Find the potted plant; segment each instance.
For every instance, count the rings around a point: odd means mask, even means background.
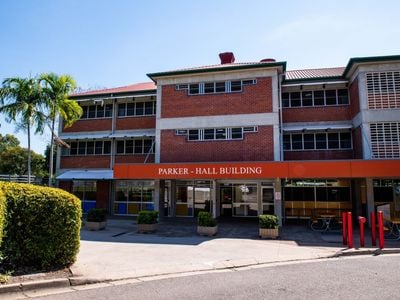
[[[275,215],[270,215],[266,214],[264,215],[259,215],[259,236],[262,238],[272,238],[276,239],[279,235],[279,226],[278,217]]]
[[[197,222],[197,232],[199,235],[212,236],[216,235],[218,230],[218,226],[215,217],[214,219],[211,213],[203,211],[202,211],[198,213]]]
[[[106,221],[107,217],[107,210],[102,208],[93,208],[88,211],[85,226],[86,229],[91,230],[100,230],[105,228],[107,223]]]
[[[143,210],[139,212],[137,221],[138,227],[137,231],[141,233],[146,233],[153,232],[157,231],[158,225],[158,212],[156,211],[149,211]]]

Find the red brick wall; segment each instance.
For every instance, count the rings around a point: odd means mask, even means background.
[[[213,162],[236,161],[274,161],[274,155],[273,132],[273,126],[258,126],[258,133],[245,133],[244,140],[236,141],[187,141],[185,136],[176,136],[174,130],[163,130],[161,133],[161,145],[160,162],[164,163],[185,162]]]
[[[349,105],[345,105],[341,106],[331,106],[313,107],[291,108],[284,108],[282,113],[283,117],[283,122],[306,122],[329,121],[334,121],[351,120],[350,107]]]
[[[108,209],[109,197],[110,181],[97,181],[96,186],[97,184],[96,203],[96,207],[99,208],[103,208]]]
[[[207,94],[209,95],[187,95],[187,91],[175,91],[175,85],[170,85],[162,86],[162,108],[161,112],[162,118],[221,115],[242,114],[259,113],[272,112],[272,80],[270,76],[263,78],[257,78],[257,85],[243,86],[243,92],[237,93]]]
[[[60,168],[109,168],[110,166],[110,156],[108,155],[102,155],[100,156],[65,156],[61,157],[60,166]]]
[[[119,130],[140,129],[151,129],[156,127],[156,117],[154,116],[150,116],[148,117],[127,117],[117,118],[116,123],[116,129]]]
[[[341,151],[333,150],[327,150],[325,151],[284,151],[284,160],[331,160],[352,159],[353,157],[353,151],[351,150],[339,150]]]
[[[146,156],[147,155],[116,155],[115,159],[115,163],[144,163]],[[146,163],[153,163],[154,161],[154,154],[150,155],[149,156],[147,160]]]
[[[110,118],[106,118],[102,119],[90,119],[80,120],[75,123],[70,127],[62,129],[62,132],[74,132],[95,131],[102,131],[111,130],[112,128],[112,119]]]
[[[363,157],[362,137],[361,127],[358,127],[354,129],[352,133],[353,143],[354,154],[354,158],[358,159],[362,159]]]
[[[358,79],[356,79],[350,84],[349,91],[350,103],[351,117],[354,118],[360,111],[359,92]]]
[[[72,181],[59,181],[58,186],[59,188],[71,193],[72,189]]]

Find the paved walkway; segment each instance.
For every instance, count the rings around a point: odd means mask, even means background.
[[[340,233],[329,233],[323,234],[312,231],[305,225],[286,225],[281,232],[281,238],[277,240],[262,240],[258,238],[258,225],[256,220],[244,220],[220,222],[218,236],[210,238],[197,236],[195,220],[190,219],[177,219],[160,224],[158,233],[153,234],[136,234],[136,223],[131,220],[109,220],[107,229],[102,231],[88,231],[82,228],[81,237],[81,247],[77,261],[71,268],[77,283],[84,282],[109,281],[159,275],[221,269],[276,262],[314,259],[331,257],[343,252],[355,253],[360,250],[348,250],[341,244],[342,238]],[[393,241],[385,243],[387,248],[400,252],[400,241]],[[368,238],[365,245],[370,246],[371,242]],[[356,238],[354,244],[357,248],[359,243]],[[377,247],[363,250],[375,251]]]

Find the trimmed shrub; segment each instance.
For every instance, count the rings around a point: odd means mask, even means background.
[[[7,208],[3,242],[1,249],[5,259],[4,264],[13,269],[29,267],[43,270],[64,267],[73,263],[79,250],[81,219],[82,215],[80,201],[77,197],[60,189],[36,186],[28,184],[8,183],[0,183],[0,188],[5,194]]]
[[[259,227],[261,228],[272,229],[276,229],[279,227],[278,218],[276,215],[270,215],[264,214],[266,215],[259,215]]]
[[[90,222],[102,222],[106,221],[107,217],[107,210],[103,208],[93,208],[89,210],[87,214],[87,221]]]
[[[4,194],[2,190],[0,188],[0,245],[1,247],[3,237],[3,233],[5,224],[6,204],[6,199]],[[1,258],[1,253],[0,256]]]
[[[137,222],[139,224],[155,224],[157,223],[158,213],[157,211],[150,211],[142,210],[144,211],[139,211]]]
[[[213,227],[217,225],[217,223],[216,219],[214,219],[211,213],[203,211],[200,211],[198,214],[197,222],[198,226],[211,227]]]

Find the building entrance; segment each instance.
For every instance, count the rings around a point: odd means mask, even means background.
[[[258,216],[257,186],[257,184],[253,183],[225,183],[220,185],[220,198],[221,208],[220,212],[221,216]]]

